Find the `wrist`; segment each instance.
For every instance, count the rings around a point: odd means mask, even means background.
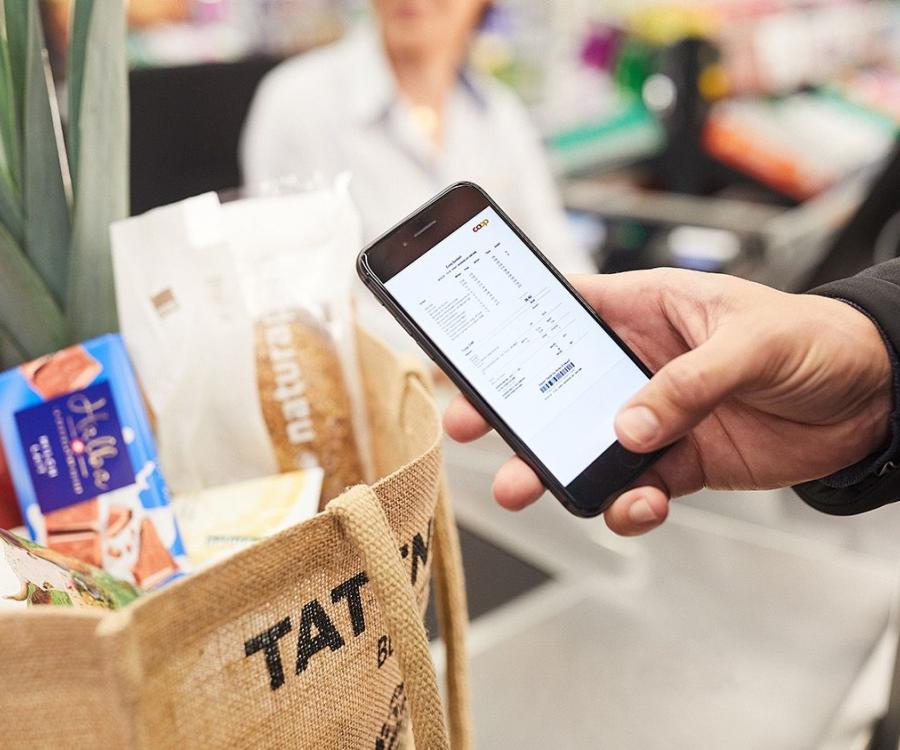
[[[900,361],[893,346],[876,320],[852,301],[834,298],[843,305],[842,313],[853,312],[848,318],[851,328],[845,332],[857,355],[858,361],[865,364],[865,371],[858,375],[868,391],[868,397],[859,410],[857,438],[866,456],[822,480],[826,486],[837,488],[852,486],[873,475],[880,476],[895,465],[900,455],[900,411],[897,407],[897,395],[900,391]]]
[[[857,337],[850,340],[860,343],[860,359],[867,364],[866,382],[870,383],[871,393],[866,409],[866,419],[861,436],[867,441],[869,449],[868,454],[873,454],[885,448],[891,440],[891,418],[895,408],[895,393],[898,377],[896,356],[890,343],[876,321],[854,303],[842,299],[838,300],[855,312]]]

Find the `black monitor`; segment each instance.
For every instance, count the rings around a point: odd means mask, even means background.
[[[239,138],[252,97],[261,79],[278,61],[271,58],[253,58],[234,62],[132,70],[130,74],[132,215],[213,189],[217,191],[238,187],[241,183],[238,161]]]

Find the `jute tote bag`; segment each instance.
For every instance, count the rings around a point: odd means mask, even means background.
[[[330,503],[324,512],[217,565],[114,612],[97,613],[46,607],[0,615],[0,748],[290,748],[391,750],[403,746],[410,726],[417,750],[470,748],[464,633],[467,619],[457,533],[444,487],[441,459],[439,413],[420,373],[373,339],[360,334],[360,354],[369,404],[375,461],[382,479],[373,486],[353,487]],[[432,571],[442,635],[447,649],[446,718],[422,622]]]

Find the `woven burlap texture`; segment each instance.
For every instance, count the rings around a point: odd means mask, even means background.
[[[457,535],[442,476],[439,413],[418,369],[363,334],[358,347],[370,411],[375,465],[382,478],[371,487],[351,488],[317,516],[115,613],[98,613],[39,607],[0,616],[0,748],[314,748],[324,750],[390,749],[398,747],[412,717],[417,750],[471,747],[464,639],[466,612]],[[447,649],[447,716],[445,721],[422,622],[433,567],[442,633]]]

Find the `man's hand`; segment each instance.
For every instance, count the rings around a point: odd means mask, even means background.
[[[670,269],[574,277],[574,286],[656,375],[621,409],[614,424],[620,442],[631,451],[646,452],[674,443],[673,447],[605,512],[607,525],[618,534],[640,534],[660,524],[666,518],[669,499],[708,487],[718,489],[762,489],[787,486],[822,477],[853,464],[877,450],[888,438],[892,396],[890,361],[879,331],[867,316],[844,302],[819,296],[787,294],[733,277]],[[516,457],[499,469],[494,482],[494,496],[501,505],[515,511],[532,503],[545,491],[535,473]],[[461,395],[448,409],[443,423],[453,439],[466,442],[484,435],[490,427]]]

